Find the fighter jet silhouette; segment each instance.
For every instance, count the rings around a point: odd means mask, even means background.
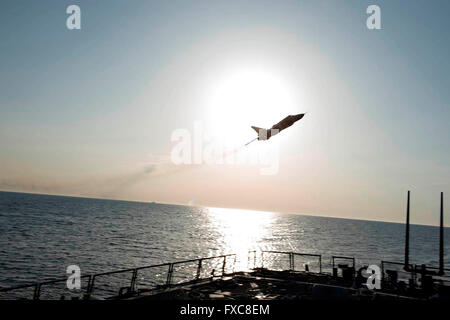
[[[267,140],[271,137],[277,134],[281,131],[291,126],[297,121],[303,118],[305,114],[304,112],[303,114],[291,115],[288,116],[276,124],[274,125],[269,129],[262,128],[254,126],[250,126],[258,133],[258,137],[254,139],[246,144],[247,145],[256,140]]]

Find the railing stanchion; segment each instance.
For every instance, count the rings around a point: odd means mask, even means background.
[[[35,285],[34,295],[33,296],[33,300],[39,300],[40,294],[40,287],[41,287],[40,283],[39,283]]]
[[[138,269],[134,269],[132,275],[130,286],[130,290],[131,292],[135,292],[136,282]]]
[[[86,295],[87,297],[89,293],[89,289],[91,284],[92,275],[88,275],[88,283],[86,289]]]
[[[90,281],[90,286],[88,287],[88,291],[87,293],[89,297],[92,294],[94,286],[95,280],[96,275],[94,275]]]
[[[202,266],[202,259],[199,259],[198,265],[197,269],[196,280],[199,280],[200,278]]]
[[[296,255],[292,254],[292,268],[294,272],[295,270],[295,256]]]
[[[172,278],[173,268],[173,263],[171,263],[170,262],[169,267],[167,278],[166,285],[169,286],[171,285]]]
[[[222,277],[225,273],[226,263],[226,257],[228,256],[224,256],[223,258],[222,273]]]

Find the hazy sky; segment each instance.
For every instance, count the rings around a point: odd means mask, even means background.
[[[407,189],[412,191],[412,223],[438,224],[439,192],[450,195],[450,144],[449,140],[450,106],[450,2],[446,1],[158,1],[40,1],[2,0],[0,9],[0,190],[20,191],[251,209],[390,221],[404,221]],[[309,112],[300,122],[267,142],[255,142],[247,152],[253,153],[264,144],[277,148],[278,172],[272,175],[261,175],[261,164],[176,165],[171,162],[171,152],[177,143],[170,138],[176,129],[186,129],[193,133],[197,123],[214,139],[221,133],[243,144],[256,135],[249,125],[269,127],[287,114]],[[81,7],[81,30],[67,30],[66,7],[75,3]],[[372,4],[380,5],[382,30],[368,30],[366,8]]]

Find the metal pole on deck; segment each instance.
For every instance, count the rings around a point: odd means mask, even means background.
[[[407,270],[409,269],[409,240],[410,214],[410,192],[408,189],[407,198],[407,203],[406,222],[405,241],[405,250],[404,265],[404,269]]]
[[[443,192],[441,192],[440,211],[440,236],[439,255],[439,274],[442,275],[444,274],[444,226],[443,207],[444,206],[443,199]]]

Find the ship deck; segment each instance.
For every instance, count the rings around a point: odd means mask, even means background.
[[[139,299],[162,300],[277,300],[346,300],[359,301],[386,300],[390,301],[399,300],[423,300],[420,296],[409,293],[404,295],[380,291],[375,291],[364,288],[354,289],[352,283],[340,278],[336,278],[329,274],[321,274],[304,272],[278,271],[263,269],[259,269],[251,272],[238,272],[218,278],[214,278],[177,285],[169,288],[163,288],[135,293],[129,296],[116,296],[111,299]]]

